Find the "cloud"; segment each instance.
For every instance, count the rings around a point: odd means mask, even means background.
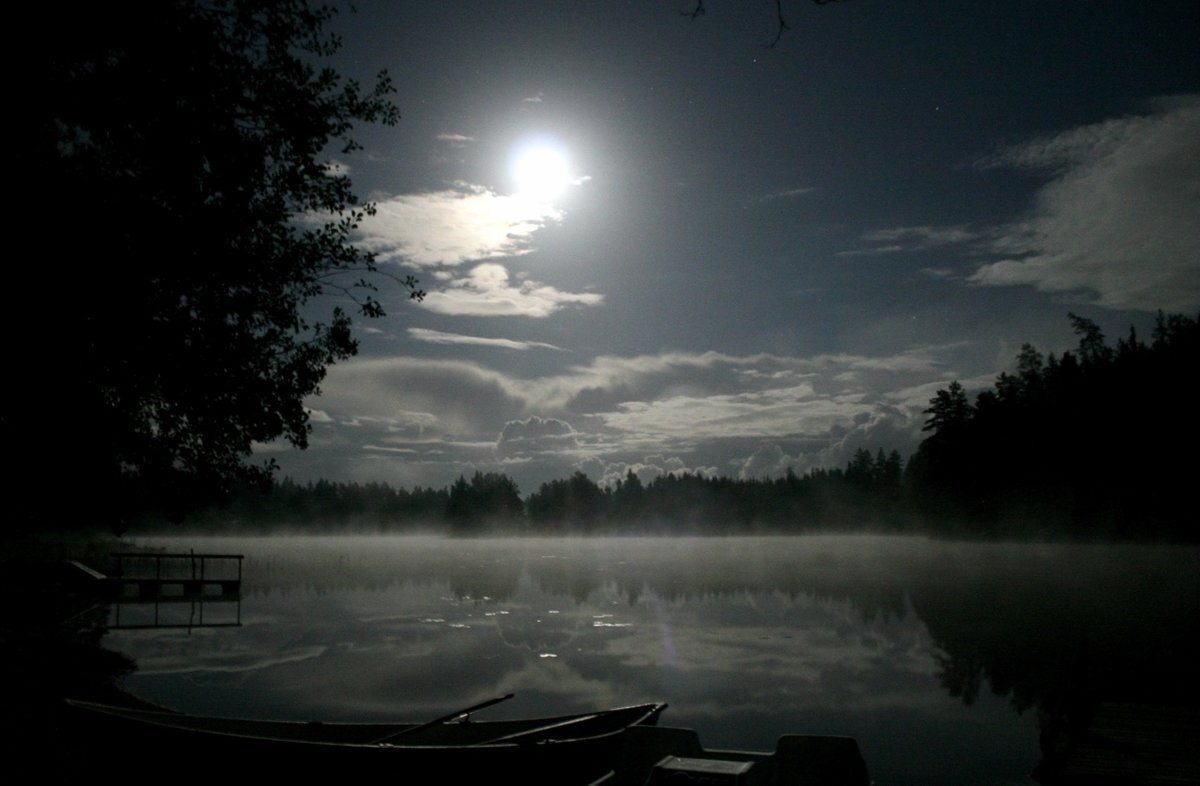
[[[800,187],[772,192],[764,195],[759,198],[759,202],[768,202],[793,198],[811,193],[815,191],[816,187]]]
[[[630,401],[619,404],[615,410],[598,414],[604,423],[612,428],[664,440],[693,440],[751,436],[767,437],[772,435],[823,432],[836,422],[869,410],[871,406],[858,396],[818,396],[809,384],[737,394],[669,396],[650,401]]]
[[[527,405],[520,381],[472,363],[400,357],[351,361],[333,366],[322,386],[322,394],[317,400],[338,424],[366,426],[383,433],[412,438],[454,439],[461,435],[495,434],[507,421],[523,415]]]
[[[438,141],[446,142],[455,147],[462,147],[475,141],[475,137],[456,133],[441,133],[436,136]]]
[[[480,186],[459,183],[459,188],[427,193],[379,197],[375,199],[376,214],[362,219],[357,240],[360,246],[377,254],[380,261],[397,261],[420,267],[454,265],[491,258],[519,256],[533,251],[532,235],[547,224],[562,221],[563,212],[549,204],[513,195],[502,195]]]
[[[514,420],[506,423],[497,440],[496,446],[497,454],[507,458],[523,456],[536,453],[559,452],[576,446],[577,432],[565,421],[553,418],[544,418],[534,415],[522,420]]]
[[[317,409],[310,408],[306,410],[310,422],[315,423],[325,423],[332,422],[332,418],[324,411]]]
[[[523,98],[522,101],[526,103],[542,103],[544,100],[544,93],[540,91],[533,95]]]
[[[897,253],[912,250],[911,248],[901,245],[895,244],[880,246],[864,249],[847,250],[836,252],[835,256],[840,257],[871,256]]]
[[[551,344],[540,342],[520,341],[501,338],[492,338],[471,336],[449,333],[429,329],[409,327],[407,333],[415,340],[429,343],[442,344],[455,344],[497,347],[524,351],[533,348],[542,348],[563,351],[560,347]]]
[[[1008,148],[977,162],[981,168],[1005,167],[1050,172],[1053,178],[1038,191],[1032,211],[1022,220],[1002,228],[990,247],[1005,258],[981,266],[968,280],[984,286],[1030,285],[1046,292],[1088,292],[1096,303],[1110,308],[1185,311],[1200,305],[1200,150],[1200,97],[1190,96],[1174,101],[1153,114],[1114,119]]]
[[[872,411],[858,415],[850,423],[836,424],[829,430],[831,442],[810,459],[810,466],[839,467],[848,463],[857,450],[865,449],[873,453],[879,450],[889,453],[894,450],[904,454],[910,453],[913,445],[920,440],[923,421],[921,412],[927,404],[931,394],[916,401],[917,408],[878,404]]]
[[[938,387],[959,373],[945,364],[962,348],[958,344],[917,348],[891,356],[840,355],[795,356],[673,352],[629,357],[604,356],[549,374],[523,376],[475,362],[404,358],[354,360],[331,367],[320,397],[309,402],[327,415],[314,425],[313,447],[343,462],[340,475],[405,484],[442,485],[464,471],[506,471],[525,489],[581,469],[596,481],[610,485],[632,468],[645,483],[662,474],[686,471],[704,475],[782,472],[790,463],[798,474],[819,466],[843,466],[858,446],[911,453],[920,437],[921,413]],[[291,474],[297,462],[280,457]],[[779,452],[762,453],[763,445],[775,445]]]
[[[677,476],[687,474],[705,477],[716,477],[720,474],[718,468],[713,466],[690,466],[681,458],[677,456],[648,455],[642,460],[629,463],[621,461],[615,462],[607,462],[593,458],[580,464],[578,468],[603,487],[615,487],[618,481],[624,482],[628,472],[633,472],[642,484],[646,485],[659,477],[671,475]]]
[[[338,159],[331,159],[325,163],[325,172],[329,175],[336,177],[344,177],[349,176],[352,171],[350,165],[343,161]]]
[[[593,412],[610,409],[623,402],[686,398],[731,397],[773,391],[776,396],[787,390],[791,395],[827,395],[833,391],[855,391],[860,388],[841,381],[831,384],[836,376],[851,372],[861,387],[896,374],[931,374],[939,365],[938,357],[957,345],[919,347],[890,356],[867,356],[846,354],[793,357],[766,354],[737,356],[714,352],[695,353],[673,352],[628,357],[600,356],[588,364],[571,367],[566,373],[536,380],[537,395],[547,408],[576,412]],[[729,406],[738,406],[739,399],[728,398]]]
[[[368,444],[364,444],[361,450],[368,451],[372,451],[395,454],[401,454],[412,455],[418,452],[412,448],[406,448],[383,446]]]
[[[761,446],[743,462],[738,474],[740,478],[745,479],[775,478],[784,475],[788,469],[799,463],[799,460],[786,454],[779,445],[772,443],[766,443]]]
[[[940,226],[924,225],[889,228],[870,231],[862,235],[862,241],[872,245],[868,248],[841,251],[835,255],[842,257],[889,254],[912,251],[920,251],[969,243],[980,238],[980,232],[964,226]]]
[[[603,301],[603,295],[591,293],[570,293],[561,291],[549,285],[530,280],[524,281],[515,286],[510,283],[508,270],[502,265],[495,263],[484,263],[473,268],[467,276],[451,279],[440,289],[430,292],[422,303],[423,307],[438,313],[453,315],[546,317],[565,307],[573,305],[579,306],[598,305]]]

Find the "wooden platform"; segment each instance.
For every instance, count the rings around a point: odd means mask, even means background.
[[[115,572],[107,575],[79,562],[68,563],[77,580],[94,588],[101,594],[116,601],[139,601],[178,602],[204,600],[237,599],[241,591],[243,555],[192,553],[141,553],[124,552],[111,555],[117,560]]]

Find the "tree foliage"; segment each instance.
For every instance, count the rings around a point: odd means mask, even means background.
[[[326,158],[356,149],[351,133],[357,122],[395,123],[398,118],[386,73],[368,88],[319,63],[340,45],[326,30],[333,11],[294,0],[167,0],[146,4],[71,4],[53,7],[31,25],[40,62],[30,165],[36,212],[31,228],[44,250],[18,267],[16,287],[26,302],[6,309],[7,333],[25,336],[15,360],[21,376],[6,387],[4,440],[42,472],[66,458],[62,471],[88,479],[88,510],[115,517],[148,505],[175,513],[242,480],[267,481],[274,465],[253,463],[251,445],[280,438],[304,448],[310,424],[302,399],[316,392],[329,364],[355,354],[350,315],[341,308],[315,309],[314,298],[331,290],[347,296],[367,318],[383,313],[372,293],[373,257],[351,243],[352,232],[372,207],[358,202],[348,177]],[[419,298],[413,279],[401,281]]]
[[[1200,319],[1159,314],[1152,344],[1143,344],[1133,330],[1112,348],[1095,322],[1073,314],[1068,316],[1079,341],[1076,351],[1045,357],[1026,343],[1017,358],[1017,374],[1001,373],[993,389],[981,391],[972,407],[957,381],[932,398],[926,429],[932,431],[908,466],[909,493],[922,512],[989,535],[1067,534],[1080,537],[1197,539],[1192,513],[1191,486],[1198,469],[1193,449],[1200,437],[1200,421],[1194,404],[1196,375],[1200,365]]]
[[[445,514],[453,531],[459,534],[471,534],[483,531],[499,522],[509,523],[522,517],[524,513],[524,507],[516,483],[502,473],[484,473],[476,471],[469,482],[461,475],[449,489]]]

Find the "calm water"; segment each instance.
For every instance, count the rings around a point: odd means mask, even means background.
[[[132,692],[183,711],[224,715],[333,720],[426,719],[511,691],[517,698],[485,712],[492,718],[564,713],[655,700],[671,703],[662,724],[693,727],[707,746],[771,749],[780,732],[845,734],[857,737],[876,783],[1026,783],[1039,758],[1038,715],[1082,694],[1132,700],[1197,697],[1194,650],[1200,606],[1200,550],[1174,547],[963,544],[904,538],[828,536],[787,538],[450,540],[428,537],[145,539],[144,546],[246,554],[241,605],[205,603],[204,622],[242,622],[240,627],[111,631],[104,645],[135,656],[139,669],[124,683]],[[200,611],[181,603],[158,608],[159,622],[196,622]],[[121,607],[121,624],[153,621],[153,607]]]

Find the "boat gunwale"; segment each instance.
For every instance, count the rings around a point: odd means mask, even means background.
[[[549,717],[469,722],[474,727],[499,725],[508,729],[519,728],[522,723],[530,724],[527,731],[536,731],[539,727],[556,722],[568,722],[593,716],[598,722],[616,715],[629,715],[632,719],[609,730],[586,736],[497,742],[485,737],[481,742],[433,744],[398,744],[371,741],[363,742],[311,739],[298,736],[270,736],[271,729],[306,730],[315,728],[393,730],[397,732],[422,725],[417,723],[406,724],[300,721],[234,718],[194,715],[169,711],[138,709],[74,699],[64,699],[70,707],[97,715],[106,715],[127,723],[144,725],[186,735],[235,739],[282,745],[324,746],[339,748],[409,751],[492,750],[513,750],[531,746],[582,743],[618,735],[631,726],[655,722],[668,705],[663,702],[629,705],[600,711]],[[252,728],[236,731],[219,728],[222,723],[246,724]],[[201,723],[211,722],[214,727],[188,725],[189,720]],[[433,728],[463,725],[463,721],[453,721]],[[255,726],[263,726],[261,733],[248,733]]]

